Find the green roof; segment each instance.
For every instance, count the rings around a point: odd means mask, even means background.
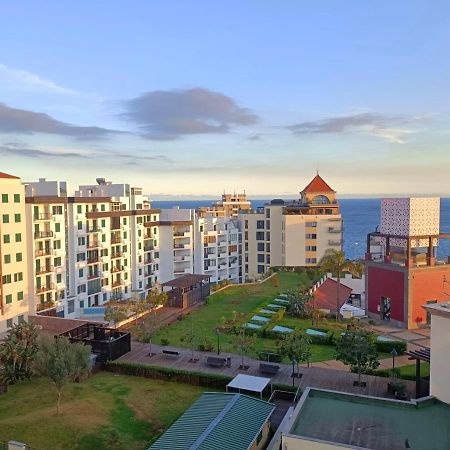
[[[152,446],[147,450],[223,450],[227,449],[240,450],[247,450],[251,445],[268,419],[274,409],[274,404],[244,395],[232,393],[204,393]]]

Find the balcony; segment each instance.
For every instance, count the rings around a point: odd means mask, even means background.
[[[97,273],[93,274],[88,274],[88,275],[87,279],[90,280],[96,279],[101,277],[100,273]]]
[[[119,287],[124,285],[125,284],[124,280],[116,280],[114,281],[113,281],[111,285],[113,289],[114,288]]]
[[[111,240],[111,244],[118,244],[122,243],[122,238],[119,236],[115,237],[112,237]]]
[[[37,257],[48,256],[52,256],[53,252],[53,249],[51,248],[47,248],[43,249],[36,249],[35,252],[35,256]]]
[[[98,241],[94,241],[92,242],[88,242],[87,247],[89,249],[99,248],[101,247],[101,243]]]
[[[53,266],[46,266],[44,267],[39,267],[36,271],[36,275],[40,275],[48,273],[53,272],[54,268]]]
[[[49,238],[53,237],[53,231],[48,230],[46,231],[38,231],[34,233],[34,238],[37,239],[42,239]]]
[[[121,258],[123,255],[123,253],[121,252],[114,252],[112,253],[111,254],[111,259]]]
[[[328,243],[329,246],[340,246],[342,245],[342,241],[340,240],[329,240]]]
[[[92,257],[87,259],[87,263],[88,265],[93,264],[100,263],[100,259],[99,256],[94,256],[96,257]]]
[[[55,307],[55,303],[52,301],[48,301],[50,302],[45,302],[37,304],[36,307],[36,311],[38,312],[53,308]]]
[[[335,234],[340,233],[338,234],[342,233],[342,229],[340,228],[329,227],[328,230],[329,233],[337,233]]]
[[[40,287],[36,287],[36,293],[37,295],[40,294],[53,290],[54,290],[54,285],[51,283],[47,284]]]
[[[53,219],[53,215],[50,213],[45,212],[43,213],[35,213],[33,217],[35,221],[47,220],[51,220]]]
[[[148,252],[153,250],[154,248],[154,246],[152,245],[144,245],[144,252]]]
[[[149,234],[145,234],[143,237],[144,240],[153,239],[153,238],[152,234],[148,233]]]
[[[87,230],[88,233],[100,233],[102,231],[100,227],[95,226],[93,227],[89,227]]]
[[[122,266],[118,267],[112,267],[110,271],[112,272],[110,273],[116,273],[124,271],[124,267]]]
[[[190,237],[190,232],[186,231],[185,232],[179,231],[175,232],[173,234],[174,237]]]
[[[183,244],[174,244],[174,249],[182,249],[189,248]]]

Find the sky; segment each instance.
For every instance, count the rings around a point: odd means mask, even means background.
[[[80,184],[92,184],[97,177],[144,188],[153,198],[217,197],[224,191],[246,191],[249,196],[295,196],[317,172],[341,195],[450,195],[450,1],[302,1],[229,0],[225,2],[156,0],[100,1],[34,1],[12,2],[0,0],[0,171],[18,175],[26,182],[41,178],[66,180],[73,191]]]

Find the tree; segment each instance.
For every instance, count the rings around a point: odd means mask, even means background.
[[[111,323],[112,322],[115,326],[119,323],[128,318],[128,307],[124,304],[118,303],[114,304],[110,303],[105,310],[104,316],[105,320]]]
[[[295,291],[291,291],[287,293],[287,298],[289,302],[287,306],[287,313],[292,316],[297,317],[306,317],[308,314],[309,306],[313,299],[313,296],[308,292]]]
[[[342,274],[345,272],[351,272],[355,270],[358,263],[353,262],[350,260],[346,259],[344,252],[340,250],[328,249],[322,258],[319,262],[321,269],[327,272],[331,272],[332,274],[336,276],[337,283],[336,284],[336,321],[340,320],[339,319],[341,305],[340,296],[340,286]]]
[[[13,326],[13,327],[8,333],[6,338],[0,346],[0,362],[3,368],[0,374],[1,381],[5,383],[12,384],[30,378],[32,373],[31,368],[31,363],[38,349],[37,342],[38,332],[34,324],[25,322]]]
[[[181,342],[185,342],[189,347],[191,350],[191,357],[190,362],[194,362],[194,363],[198,361],[198,359],[195,359],[195,349],[198,338],[197,330],[194,325],[193,319],[191,317],[191,325],[189,329],[187,329],[183,336],[180,339]]]
[[[361,373],[369,369],[376,369],[379,365],[378,353],[376,347],[374,334],[356,326],[355,328],[344,333],[338,341],[336,345],[336,359],[342,362],[346,365],[350,365],[352,369],[357,371],[358,375],[358,386],[361,386]]]
[[[152,288],[148,293],[146,298],[146,302],[147,302],[151,310],[155,312],[158,307],[163,306],[167,303],[168,299],[168,297],[167,293],[163,292],[160,286],[156,285],[152,287]]]
[[[56,412],[59,416],[61,394],[64,387],[69,381],[79,381],[88,375],[90,370],[90,360],[91,348],[81,343],[77,343],[71,344],[68,338],[64,337],[53,338],[43,335],[39,337],[38,343],[39,349],[35,356],[33,364],[33,371],[38,375],[49,379],[54,386],[56,391]]]
[[[327,314],[323,311],[319,309],[312,307],[309,310],[309,315],[311,319],[311,323],[313,327],[314,326],[318,325],[319,321],[325,317],[326,315]]]
[[[245,355],[252,349],[256,342],[256,338],[253,334],[252,336],[246,334],[246,331],[244,327],[241,327],[237,334],[234,338],[233,346],[238,350],[241,356],[241,364],[239,368],[243,370],[247,370],[249,366],[245,366],[244,361]]]
[[[137,325],[139,316],[145,312],[149,309],[149,306],[146,298],[142,298],[138,292],[133,292],[131,297],[127,302],[128,309],[130,310],[135,319],[135,325]]]
[[[140,342],[150,344],[148,356],[151,357],[155,355],[152,351],[152,344],[154,336],[159,328],[156,320],[156,316],[152,314],[146,317],[140,325],[137,333],[137,337]]]
[[[286,333],[283,337],[281,344],[280,351],[283,356],[288,358],[293,364],[296,363],[297,367],[297,374],[299,371],[299,362],[307,362],[309,368],[309,362],[311,355],[311,350],[310,345],[311,341],[309,337],[304,333],[298,330],[291,333]],[[294,371],[292,375],[294,378]]]

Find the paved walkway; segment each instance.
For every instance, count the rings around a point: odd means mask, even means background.
[[[206,357],[218,355],[212,352],[195,352],[195,357],[200,360],[195,363],[190,362],[191,351],[187,349],[166,347],[171,350],[176,350],[180,352],[180,356],[166,356],[162,354],[162,347],[154,344],[151,351],[157,354],[152,357],[148,357],[149,345],[132,341],[132,351],[121,357],[118,361],[124,361],[201,372],[222,374],[232,376],[242,373],[258,376],[266,376],[258,371],[261,361],[245,358],[245,364],[250,366],[248,370],[240,370],[241,357],[237,355],[228,353],[220,353],[222,357],[231,356],[231,367],[215,368],[206,365]],[[347,366],[344,371],[333,367],[322,368],[316,363],[311,368],[300,367],[301,378],[293,381],[303,389],[307,387],[322,388],[374,396],[392,398],[387,392],[387,378],[363,375],[362,380],[366,382],[367,386],[363,388],[353,386],[353,381],[357,380],[357,374],[350,373]],[[272,377],[272,382],[292,385],[292,365],[278,364],[280,368],[278,374]],[[410,396],[414,395],[415,384],[411,381],[406,381],[407,391]]]
[[[414,350],[422,348],[430,348],[430,335],[431,331],[430,328],[422,328],[411,330],[407,330],[398,328],[384,323],[380,323],[372,327],[373,331],[381,335],[392,339],[406,341],[407,343],[408,350]]]

